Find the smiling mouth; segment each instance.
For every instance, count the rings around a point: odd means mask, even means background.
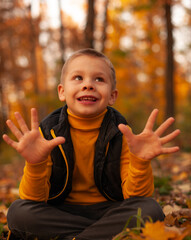
[[[97,98],[93,97],[89,97],[85,96],[83,97],[79,97],[78,100],[81,101],[87,101],[96,102],[97,100]]]

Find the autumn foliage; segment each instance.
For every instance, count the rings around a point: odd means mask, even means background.
[[[39,14],[32,14],[34,6],[21,0],[14,1],[3,1],[0,8],[0,42],[1,62],[0,69],[1,73],[0,80],[0,134],[8,131],[4,121],[12,115],[14,111],[20,111],[27,118],[29,109],[34,106],[38,108],[41,118],[60,105],[57,96],[56,88],[59,81],[62,65],[67,57],[74,51],[81,48],[90,46],[103,51],[111,60],[116,68],[117,80],[117,87],[119,91],[119,96],[115,106],[125,115],[129,124],[135,132],[139,132],[145,124],[144,120],[154,108],[160,109],[158,124],[168,116],[167,107],[171,102],[171,114],[175,116],[177,127],[184,131],[179,143],[186,150],[190,149],[189,143],[191,139],[189,118],[191,117],[190,107],[190,77],[189,68],[190,40],[189,36],[190,26],[190,8],[184,1],[148,0],[141,1],[129,0],[123,0],[85,1],[81,6],[86,17],[82,25],[74,21],[59,4],[57,11],[57,27],[52,23],[49,14],[49,7],[47,1],[39,2]],[[175,14],[169,19],[164,13],[166,5],[177,14],[181,11],[182,20],[178,24]],[[170,43],[174,51],[169,53],[167,44],[168,36],[172,31],[183,40],[175,39]],[[173,54],[173,58],[169,64],[168,54]],[[170,68],[173,79],[169,79],[168,74]],[[167,84],[170,80],[172,86],[168,91]],[[171,29],[166,28],[167,22],[172,25]]]
[[[104,52],[111,60],[115,66],[117,78],[117,87],[119,91],[119,96],[115,106],[126,118],[129,124],[135,133],[139,133],[145,124],[145,120],[154,107],[160,109],[157,126],[167,117],[167,104],[171,101],[171,112],[176,120],[176,127],[181,129],[181,134],[176,141],[181,148],[181,153],[175,156],[166,156],[153,160],[153,166],[155,178],[155,192],[153,197],[161,204],[166,215],[165,222],[145,222],[143,226],[139,224],[137,229],[128,229],[128,225],[115,239],[175,240],[191,240],[191,180],[190,176],[191,168],[191,155],[183,151],[191,151],[191,86],[190,59],[191,47],[190,28],[191,24],[190,5],[182,0],[145,0],[141,1],[133,0],[104,0],[84,1],[81,7],[86,17],[82,25],[74,21],[71,16],[66,14],[65,10],[58,4],[57,16],[59,24],[51,25],[48,12],[49,8],[46,1],[39,1],[39,11],[37,15],[32,15],[33,1],[24,1],[20,0],[6,1],[0,0],[0,135],[8,131],[5,123],[7,118],[12,118],[14,111],[20,111],[29,123],[29,112],[31,107],[37,107],[41,119],[54,109],[61,106],[58,100],[56,87],[59,81],[62,66],[66,58],[74,51],[84,47],[93,47]],[[8,231],[6,215],[8,207],[18,196],[18,187],[24,163],[15,152],[7,148],[0,139],[0,239],[5,239]],[[167,18],[165,6],[172,11],[171,19]],[[168,70],[171,70],[171,88],[167,90],[167,84],[170,80]],[[167,44],[170,30],[174,37],[168,46]],[[171,30],[167,29],[167,23],[171,25]],[[169,54],[172,54],[170,62],[168,60]],[[169,53],[169,45],[172,51]]]

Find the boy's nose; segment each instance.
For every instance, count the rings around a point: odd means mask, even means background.
[[[82,90],[94,90],[94,85],[92,81],[88,80],[86,81],[84,81],[83,84]]]

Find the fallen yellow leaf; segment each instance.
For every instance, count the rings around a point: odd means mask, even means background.
[[[144,236],[146,240],[170,240],[170,239],[172,240],[176,238],[179,234],[178,233],[173,231],[169,231],[165,229],[165,225],[164,222],[160,222],[158,221],[154,223],[146,222],[145,226],[146,227],[142,229],[143,235]]]

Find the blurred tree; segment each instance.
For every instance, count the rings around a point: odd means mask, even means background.
[[[166,117],[167,118],[171,116],[174,117],[175,115],[175,95],[174,90],[175,92],[174,85],[174,70],[175,72],[174,65],[174,56],[173,49],[174,45],[173,34],[172,15],[171,10],[172,1],[166,0],[165,1],[164,5],[166,20],[166,30],[167,34],[166,45],[166,77],[165,84],[166,104],[166,109],[165,113]]]
[[[84,40],[85,44],[84,42],[85,47],[94,48],[94,36],[95,20],[95,12],[94,5],[96,4],[96,0],[87,0],[88,4],[87,17],[86,26],[84,32]]]
[[[64,58],[64,51],[65,47],[64,40],[64,28],[63,19],[64,15],[63,11],[61,7],[61,0],[58,0],[59,9],[60,23],[60,43],[61,59],[61,64],[63,65],[65,61]]]
[[[42,78],[43,78],[43,75],[39,74],[38,71],[39,70],[38,65],[38,60],[37,62],[38,57],[41,57],[38,55],[39,45],[39,35],[40,31],[39,26],[40,19],[39,19],[36,21],[32,18],[31,13],[31,5],[30,3],[26,9],[26,13],[28,14],[28,17],[26,17],[26,23],[27,21],[29,28],[30,26],[30,31],[29,33],[31,41],[30,43],[31,53],[31,61],[33,72],[33,78],[34,82],[33,87],[34,85],[34,91],[35,95],[36,95],[40,94],[40,90],[41,92],[39,85],[41,81],[44,82]],[[38,79],[41,78],[40,80]]]
[[[3,83],[4,82],[0,81],[0,135],[2,136],[3,133],[6,132],[6,122],[5,124],[7,117],[7,112],[6,105],[4,101],[3,88]],[[1,63],[0,65],[0,74],[2,69],[1,67]],[[0,140],[1,143],[2,139],[2,137]],[[2,61],[2,58],[1,59]]]
[[[3,92],[4,90],[3,74],[4,66],[4,61],[6,58],[6,57],[3,51],[3,47],[1,43],[0,45],[0,135],[1,135],[6,131],[6,127],[5,120],[6,122],[8,112],[6,108],[5,100]],[[6,10],[5,6],[1,5],[0,6],[0,25],[1,26],[3,22],[2,16],[5,14],[3,13],[7,11]],[[0,27],[0,36],[2,35],[2,28]],[[2,139],[2,137],[0,140],[1,143]],[[1,36],[0,38],[1,40]]]
[[[108,17],[108,10],[109,0],[105,0],[104,5],[104,13],[103,20],[103,24],[101,40],[101,47],[100,51],[103,52],[105,52],[105,44],[107,37],[107,33]]]

